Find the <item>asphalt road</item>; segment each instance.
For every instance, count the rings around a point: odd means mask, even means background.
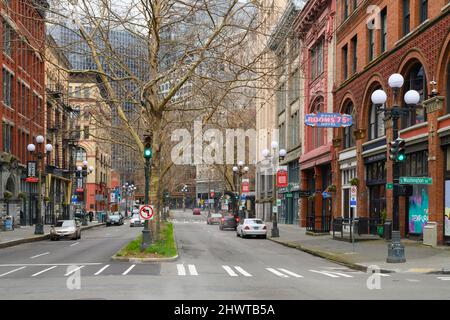
[[[368,289],[367,281],[371,275],[344,267],[294,249],[288,248],[264,239],[240,239],[234,231],[220,231],[217,225],[207,225],[205,216],[193,216],[191,210],[174,212],[173,220],[180,259],[173,262],[141,264],[111,261],[110,257],[139,234],[142,228],[130,228],[128,222],[124,226],[102,227],[84,231],[81,240],[45,241],[20,245],[0,250],[0,299],[186,299],[235,299],[239,300],[256,299],[450,299],[450,276],[426,274],[394,274],[372,277],[371,285],[375,287],[379,279],[380,289]]]

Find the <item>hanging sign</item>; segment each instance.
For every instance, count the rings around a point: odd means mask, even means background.
[[[355,186],[351,186],[350,204],[350,207],[355,208],[356,208],[357,204],[357,187]]]
[[[347,127],[351,126],[353,124],[353,120],[352,116],[347,114],[333,113],[320,113],[316,114],[307,114],[305,117],[305,124],[309,126],[316,127],[328,128]]]
[[[276,177],[276,187],[280,188],[287,187],[288,185],[288,175],[287,171],[283,170],[281,170],[277,172]]]
[[[249,193],[250,191],[249,183],[249,179],[243,179],[242,182],[242,193]]]
[[[27,166],[27,177],[36,177],[36,161],[28,161]]]

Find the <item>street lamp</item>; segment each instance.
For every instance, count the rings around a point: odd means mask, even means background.
[[[135,188],[134,184],[129,185],[127,181],[122,187],[122,189],[125,194],[125,201],[126,199],[125,206],[125,217],[128,217],[128,195],[132,196],[130,195],[136,190],[136,186]]]
[[[83,190],[83,195],[84,209],[85,209],[83,217],[82,224],[84,226],[88,226],[86,212],[87,199],[87,189],[86,191],[87,184],[86,177],[94,171],[94,168],[91,166],[88,167],[88,162],[89,161],[85,160],[83,162],[83,166],[77,166],[77,179],[81,179]]]
[[[236,188],[238,195],[238,200],[237,213],[240,219],[242,219],[242,215],[241,213],[242,211],[240,210],[241,206],[240,202],[241,200],[241,194],[240,189],[242,182],[242,176],[248,172],[249,171],[249,167],[248,166],[244,166],[244,162],[241,160],[242,161],[238,161],[238,165],[233,167],[233,171],[236,176],[237,174],[236,184]]]
[[[414,90],[410,90],[404,94],[404,101],[408,107],[404,108],[400,107],[397,103],[398,94],[404,83],[404,77],[400,74],[392,74],[388,80],[389,86],[393,89],[394,97],[394,105],[390,108],[386,108],[387,94],[382,90],[376,90],[372,93],[371,100],[373,104],[377,106],[378,110],[384,112],[385,120],[392,119],[393,135],[393,140],[389,143],[389,152],[392,154],[390,158],[393,162],[393,183],[394,187],[393,206],[393,226],[391,243],[388,248],[388,252],[387,263],[396,263],[405,262],[404,247],[400,242],[399,219],[399,201],[398,196],[400,173],[401,165],[406,158],[403,153],[399,153],[399,146],[404,145],[404,140],[398,137],[398,121],[401,115],[407,115],[420,103],[420,94]]]
[[[42,147],[45,139],[42,135],[39,135],[35,139],[37,144],[37,148],[35,144],[28,144],[27,149],[28,151],[37,156],[39,169],[38,184],[38,196],[37,215],[37,219],[35,227],[35,234],[44,234],[44,230],[42,218],[41,214],[42,198],[42,171],[44,171],[44,165],[43,160],[45,154],[50,154],[53,148],[51,144],[46,144],[44,148],[45,152],[40,148]]]
[[[277,217],[277,212],[278,210],[276,202],[277,198],[276,178],[276,174],[277,170],[276,169],[277,163],[275,163],[276,160],[281,161],[283,160],[287,153],[285,149],[280,149],[278,152],[278,159],[275,158],[276,152],[279,146],[277,141],[272,141],[271,146],[273,151],[271,156],[269,149],[264,149],[262,152],[263,157],[270,161],[272,166],[273,174],[273,185],[272,208],[272,224],[271,237],[279,237],[279,231],[277,223],[278,218]]]
[[[181,190],[182,193],[183,191],[183,211],[185,211],[185,200],[186,196],[185,194],[188,190],[188,186],[186,185],[185,184]]]

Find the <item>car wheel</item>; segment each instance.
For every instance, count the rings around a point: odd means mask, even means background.
[[[238,231],[236,231],[236,236],[239,237],[240,236]]]

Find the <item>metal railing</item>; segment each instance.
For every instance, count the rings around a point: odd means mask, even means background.
[[[333,238],[349,239],[351,241],[354,236],[369,235],[378,235],[377,228],[380,222],[380,218],[369,218],[365,217],[355,218],[345,218],[339,217],[332,220],[332,226]],[[348,227],[348,232],[346,233],[344,232],[345,227]]]
[[[331,215],[324,215],[317,216],[313,215],[311,216],[307,216],[306,219],[307,224],[306,228],[308,232],[309,231],[316,233],[326,233],[330,232]]]

